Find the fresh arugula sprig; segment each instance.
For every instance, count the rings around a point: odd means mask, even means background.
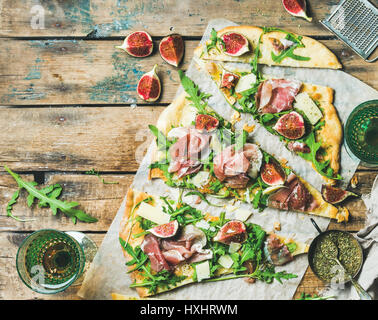
[[[220,43],[223,50],[225,50],[225,44],[223,40],[217,36],[217,32],[213,27],[210,34],[210,43],[207,43],[206,46],[206,52],[209,53],[209,51],[213,48],[217,49],[219,52],[219,49],[217,45],[218,41]]]
[[[58,210],[62,212],[69,217],[75,223],[79,220],[85,222],[91,223],[99,221],[97,219],[87,214],[83,211],[75,208],[80,204],[76,202],[70,202],[64,201],[57,199],[61,194],[62,188],[59,184],[57,184],[40,189],[35,188],[38,183],[24,181],[20,176],[12,171],[6,166],[4,166],[5,170],[14,178],[18,185],[19,189],[13,196],[10,203],[7,208],[7,212],[10,217],[15,218],[11,213],[12,207],[19,196],[16,194],[19,190],[24,189],[28,192],[27,203],[29,207],[34,203],[35,199],[39,200],[39,207],[50,207],[54,216],[57,214]]]
[[[334,296],[320,296],[316,294],[313,294],[313,295],[302,292],[300,298],[296,299],[297,300],[325,300],[330,299],[336,297]]]
[[[90,170],[85,172],[85,174],[90,175],[94,175],[98,177],[102,182],[104,184],[119,184],[119,182],[114,182],[104,181],[106,180],[102,177],[101,177],[100,173],[93,168]]]

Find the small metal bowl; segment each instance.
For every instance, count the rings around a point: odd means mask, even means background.
[[[316,276],[318,278],[329,285],[332,282],[321,278],[314,267],[314,255],[316,246],[319,240],[324,236],[328,234],[335,233],[342,233],[347,235],[353,239],[357,245],[359,249],[359,255],[360,261],[361,261],[359,266],[358,269],[351,277],[352,278],[356,277],[357,275],[360,271],[363,264],[363,250],[360,244],[349,232],[338,230],[334,230],[322,231],[313,219],[311,219],[311,221],[319,233],[319,235],[314,238],[310,245],[308,253],[308,259],[309,265],[311,269]],[[351,279],[347,279],[343,281],[336,284],[341,286],[350,282],[351,282]]]

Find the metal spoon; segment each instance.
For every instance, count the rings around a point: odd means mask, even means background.
[[[337,245],[333,242],[331,243],[333,244],[329,243],[327,247],[321,247],[321,251],[322,253],[327,259],[336,261],[336,262],[342,269],[347,276],[356,290],[361,300],[372,300],[372,297],[360,286],[346,270],[338,258],[339,254],[339,249]]]

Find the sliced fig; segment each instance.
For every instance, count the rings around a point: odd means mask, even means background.
[[[264,164],[261,170],[260,176],[264,183],[265,183],[271,186],[280,185],[284,183],[286,179],[286,175],[283,169],[277,162],[273,161]]]
[[[162,225],[159,225],[148,230],[150,232],[157,237],[162,238],[169,238],[174,236],[177,232],[179,227],[179,222],[178,224],[177,220],[174,220]]]
[[[246,37],[241,34],[233,32],[229,32],[231,33],[226,33],[221,36],[223,43],[220,43],[221,48],[225,54],[229,55],[230,56],[240,56],[244,54],[245,53],[250,51],[249,47],[249,43]]]
[[[138,83],[137,90],[138,95],[144,100],[150,102],[156,101],[159,97],[161,92],[161,85],[160,80],[156,73],[157,65],[155,65],[151,71],[147,73],[144,74],[141,78]]]
[[[196,117],[195,123],[195,127],[198,131],[203,132],[205,129],[207,132],[211,132],[213,131],[218,127],[219,123],[218,119],[209,115],[202,114],[198,114]]]
[[[312,18],[307,16],[306,11],[306,0],[282,0],[282,3],[286,11],[290,14],[296,17],[300,17],[304,18],[311,23],[312,19]]]
[[[323,199],[327,202],[332,204],[336,204],[341,202],[345,200],[347,197],[352,196],[358,196],[358,195],[352,192],[328,185],[322,185],[321,192]]]
[[[277,131],[278,133],[287,138],[293,140],[301,138],[305,133],[305,127],[303,117],[298,113],[294,111],[291,112],[280,117],[274,126],[273,129]]]
[[[236,220],[233,220],[228,222],[219,230],[217,234],[213,239],[215,241],[227,244],[229,244],[232,242],[236,243],[240,243],[244,242],[247,238],[248,236],[246,231],[246,227],[244,223],[240,221]]]
[[[184,42],[182,38],[179,34],[172,34],[162,39],[159,45],[159,51],[161,56],[167,63],[172,65],[176,67],[179,65],[182,59],[184,52]]]
[[[115,47],[125,51],[132,56],[137,57],[145,57],[149,56],[152,52],[153,48],[153,44],[151,36],[147,32],[143,31],[137,31],[128,35],[121,46],[117,46]]]
[[[221,84],[220,87],[222,88],[226,88],[230,89],[236,86],[237,83],[239,79],[239,76],[231,72],[224,71],[222,74]]]

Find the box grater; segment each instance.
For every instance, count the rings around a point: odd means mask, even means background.
[[[369,60],[369,57],[378,45],[378,10],[372,3],[367,0],[342,0],[335,10],[331,13],[329,17],[320,22],[346,44],[361,57],[368,62],[372,62],[378,59],[378,56]]]

